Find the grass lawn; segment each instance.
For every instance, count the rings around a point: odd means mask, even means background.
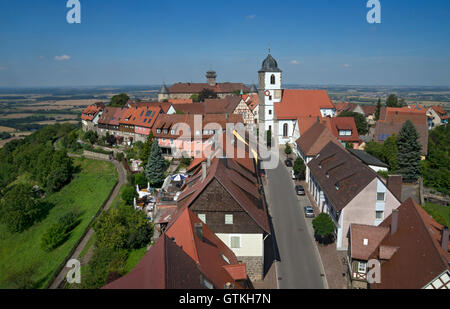
[[[444,223],[439,221],[441,221],[445,220],[447,226],[450,226],[450,206],[443,206],[427,202],[426,201],[424,209],[437,221],[442,224]],[[440,217],[441,218],[436,218],[436,214]]]
[[[54,273],[80,238],[91,220],[108,197],[118,178],[117,171],[112,163],[85,159],[74,159],[75,166],[79,166],[81,171],[74,178],[70,184],[65,187],[59,192],[48,196],[47,200],[55,205],[50,211],[49,215],[42,221],[37,223],[27,230],[19,234],[10,234],[4,225],[0,225],[0,289],[12,287],[7,280],[8,275],[30,267],[34,269],[32,277],[36,288],[45,288]],[[82,213],[82,221],[72,232],[69,239],[62,245],[51,252],[47,253],[40,247],[42,234],[64,214],[74,208],[78,208]]]

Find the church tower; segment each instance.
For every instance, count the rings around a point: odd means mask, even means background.
[[[275,103],[281,102],[282,94],[282,71],[278,67],[277,61],[272,56],[269,50],[269,54],[263,62],[262,67],[258,73],[259,77],[258,91],[259,95],[259,122],[264,125],[266,131],[270,131],[274,132],[276,121],[274,106]]]

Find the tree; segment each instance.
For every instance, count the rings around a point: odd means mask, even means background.
[[[32,188],[30,185],[18,184],[8,191],[5,195],[0,205],[0,221],[5,224],[10,232],[15,233],[24,231],[31,226],[45,214],[45,208],[43,203],[40,203],[31,196]]]
[[[197,99],[199,103],[200,102],[204,102],[206,98],[207,99],[215,99],[218,97],[216,92],[215,92],[212,90],[204,88],[199,94]]]
[[[400,98],[398,102],[398,106],[400,107],[404,107],[407,106],[406,100],[404,98]]]
[[[395,134],[386,139],[386,140],[383,144],[383,155],[384,159],[383,161],[389,165],[389,167],[390,171],[394,171],[398,170],[398,153],[397,138]]]
[[[320,213],[312,222],[312,223],[314,230],[316,240],[320,243],[324,243],[326,244],[330,243],[334,241],[334,235],[335,227],[334,223],[328,214],[324,213]]]
[[[375,121],[378,121],[380,118],[381,109],[382,105],[381,104],[381,100],[382,99],[378,98],[377,107],[376,105]]]
[[[116,143],[116,139],[114,135],[108,135],[106,139],[106,142],[111,146],[112,146]]]
[[[398,163],[399,171],[402,175],[405,181],[413,182],[417,181],[418,177],[420,176],[421,146],[418,141],[419,136],[416,129],[411,121],[407,120],[400,131],[397,139],[398,153]]]
[[[134,201],[134,198],[137,198],[138,196],[136,189],[132,186],[126,186],[123,191],[121,196],[123,201],[125,201],[127,205],[133,205]]]
[[[138,185],[139,185],[140,188],[145,187],[147,187],[148,183],[146,178],[144,174],[143,173],[139,173],[134,175],[134,183]]]
[[[369,129],[367,121],[364,115],[354,112],[344,111],[338,116],[341,117],[352,117],[354,118],[357,129],[359,135],[366,135],[369,131]]]
[[[290,143],[286,143],[285,148],[285,153],[288,157],[291,153],[292,155],[292,149],[290,145],[288,144]]]
[[[145,174],[148,181],[154,186],[161,186],[164,181],[165,177],[166,163],[164,159],[160,148],[157,142],[153,143],[147,165],[145,170]]]
[[[300,179],[304,179],[305,177],[306,167],[303,161],[299,156],[294,162],[293,171],[294,169],[294,174]]]
[[[140,155],[140,159],[144,162],[147,162],[151,151],[154,140],[154,136],[152,132],[150,130],[150,133],[146,141],[144,145],[143,143],[142,151]]]
[[[111,99],[110,106],[113,107],[124,107],[125,105],[129,100],[129,96],[125,93],[121,93],[121,94],[113,96]]]
[[[271,148],[272,142],[272,133],[269,129],[267,132],[266,130],[267,146],[269,148]]]
[[[379,143],[372,141],[367,143],[364,149],[364,151],[377,158],[382,161],[384,161],[383,149],[383,145]]]
[[[84,140],[88,141],[89,143],[93,145],[98,139],[98,134],[95,132],[91,130],[88,130],[84,135]]]
[[[399,107],[398,98],[395,94],[391,94],[387,99],[386,103],[386,107]]]
[[[345,144],[345,148],[348,149],[354,149],[354,144],[350,142],[346,142]]]

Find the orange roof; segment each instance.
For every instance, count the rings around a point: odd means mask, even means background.
[[[237,264],[235,265],[226,265],[222,267],[230,274],[230,276],[235,280],[246,280],[247,278],[246,264]]]
[[[193,100],[191,99],[171,99],[170,98],[169,103],[176,104],[186,104],[193,103]]]
[[[346,141],[351,142],[359,142],[360,140],[357,129],[356,124],[353,117],[334,117],[332,118],[325,118],[324,121],[327,126],[336,138],[344,142]],[[340,136],[339,133],[340,130],[352,130],[352,136]]]
[[[447,115],[447,112],[440,106],[432,106],[432,109],[437,113],[440,115]]]
[[[127,109],[123,117],[120,122],[120,124],[133,125],[143,127],[152,128],[153,125],[161,111],[160,107],[149,106],[151,107],[132,107]]]
[[[299,119],[299,125],[300,133],[304,132],[312,126],[317,121],[317,117],[322,118],[321,109],[336,109],[325,90],[284,90],[283,92],[282,101],[279,103],[275,103],[275,109],[276,117],[280,120],[295,119]]]
[[[82,113],[81,119],[83,120],[87,120],[92,121],[102,108],[100,105],[94,104],[85,108],[83,112]]]

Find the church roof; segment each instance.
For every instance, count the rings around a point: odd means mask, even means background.
[[[277,61],[273,58],[271,54],[269,54],[263,62],[261,70],[258,72],[282,72],[278,67]]]
[[[167,94],[169,93],[168,89],[165,84],[163,84],[160,90],[160,94]]]

